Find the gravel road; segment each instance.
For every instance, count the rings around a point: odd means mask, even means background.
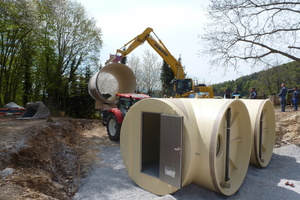
[[[240,200],[253,200],[257,199],[274,200],[280,200],[285,199],[292,200],[296,200],[300,199],[300,148],[295,145],[289,145],[283,147],[274,149],[272,159],[269,165],[263,169],[258,169],[250,165],[245,180],[237,193],[232,196],[228,197],[223,196],[215,192],[205,189],[193,184],[187,186],[172,194],[161,197],[148,192],[141,188],[128,176],[122,160],[119,146],[100,146],[99,160],[96,164],[92,172],[84,179],[81,182],[80,188],[72,200],[119,200],[123,199],[140,200],[203,200],[213,199]],[[295,187],[284,185],[287,181],[294,184]]]

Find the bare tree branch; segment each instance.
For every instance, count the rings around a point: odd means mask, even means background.
[[[208,9],[210,20],[207,24],[205,33],[201,37],[201,41],[204,47],[203,53],[209,54],[212,58],[212,63],[216,64],[225,68],[232,67],[236,69],[241,65],[246,63],[252,66],[259,64],[263,65],[267,64],[270,65],[277,64],[281,62],[288,62],[292,60],[300,61],[300,57],[299,53],[300,47],[300,37],[299,33],[300,29],[300,0],[292,0],[288,1],[280,0],[276,1],[254,0],[237,0],[231,1],[211,0],[211,4]]]

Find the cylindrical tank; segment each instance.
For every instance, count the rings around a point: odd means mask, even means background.
[[[122,157],[129,175],[139,186],[149,191],[158,195],[170,194],[187,185],[193,183],[227,196],[234,194],[240,187],[246,175],[249,164],[252,143],[250,119],[247,108],[242,101],[233,99],[220,100],[216,99],[158,99],[152,98],[140,101],[130,108],[123,122],[120,143]],[[178,166],[172,166],[164,165],[165,160],[173,160],[173,155],[164,154],[169,150],[181,155]],[[177,131],[182,129],[181,146],[179,147],[171,145],[177,137]],[[171,117],[170,119],[178,117],[182,119],[182,128],[178,122],[173,123],[168,120],[162,120],[166,117]],[[172,181],[177,178],[179,179],[179,185],[173,186]],[[166,136],[164,129],[171,130],[168,134],[171,134]],[[162,142],[167,138],[167,142]],[[148,166],[148,162],[153,164]]]
[[[248,109],[251,121],[251,133],[253,138],[253,142],[251,155],[250,164],[251,164],[257,167],[266,167],[269,163],[271,159],[273,153],[273,149],[275,141],[276,133],[275,126],[276,128],[275,119],[275,115],[274,108],[270,100],[262,100],[256,99],[258,100],[250,99],[246,100],[242,99]]]
[[[131,69],[127,66],[123,64],[117,63],[112,63],[105,66],[99,71],[93,75],[89,82],[88,87],[90,95],[97,101],[105,103],[116,103],[116,93],[133,93],[135,89],[136,85],[136,78],[134,74]]]

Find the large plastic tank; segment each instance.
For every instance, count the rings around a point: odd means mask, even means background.
[[[276,128],[275,119],[275,115],[274,108],[270,100],[256,100],[251,99],[247,100],[242,100],[246,105],[248,109],[251,121],[251,131],[253,139],[252,151],[251,155],[250,164],[251,164],[257,167],[266,167],[269,163],[271,159],[273,152],[274,142],[275,144],[276,133],[275,126]]]
[[[203,187],[217,192],[227,196],[234,194],[240,187],[246,175],[249,164],[252,143],[250,119],[247,108],[241,100],[228,99],[224,100],[212,99],[156,99],[152,98],[140,101],[130,108],[123,122],[120,143],[122,157],[129,175],[139,186],[149,191],[158,195],[170,194],[187,185],[193,183]]]
[[[95,73],[89,81],[88,87],[90,95],[97,101],[105,103],[116,103],[116,93],[133,93],[136,87],[136,78],[134,74],[131,69],[127,66],[123,64],[117,63],[112,63],[105,66],[99,71]]]

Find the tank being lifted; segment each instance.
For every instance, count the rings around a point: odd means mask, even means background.
[[[158,99],[150,98],[136,103],[128,112],[123,122],[120,143],[122,157],[129,175],[139,186],[149,191],[158,195],[163,195],[172,193],[185,186],[192,183],[217,192],[227,196],[234,194],[240,187],[246,175],[250,160],[252,140],[250,119],[248,111],[244,103],[240,100],[228,99],[224,100],[212,99]]]
[[[127,66],[123,64],[117,63],[111,63],[102,68],[102,69],[93,75],[89,81],[88,88],[90,94],[96,101],[109,104],[115,104],[117,101],[116,93],[134,93],[136,86],[136,78],[134,74],[131,69]]]
[[[146,98],[149,98],[150,96],[143,94],[138,94],[134,93],[136,85],[136,78],[134,74],[131,69],[127,66],[123,64],[117,63],[112,63],[103,67],[100,71],[93,75],[89,82],[88,88],[90,94],[96,101],[97,109],[101,109],[103,124],[107,126],[107,132],[110,140],[114,141],[118,141],[120,137],[120,129],[122,125],[123,119],[127,112],[136,102]]]

